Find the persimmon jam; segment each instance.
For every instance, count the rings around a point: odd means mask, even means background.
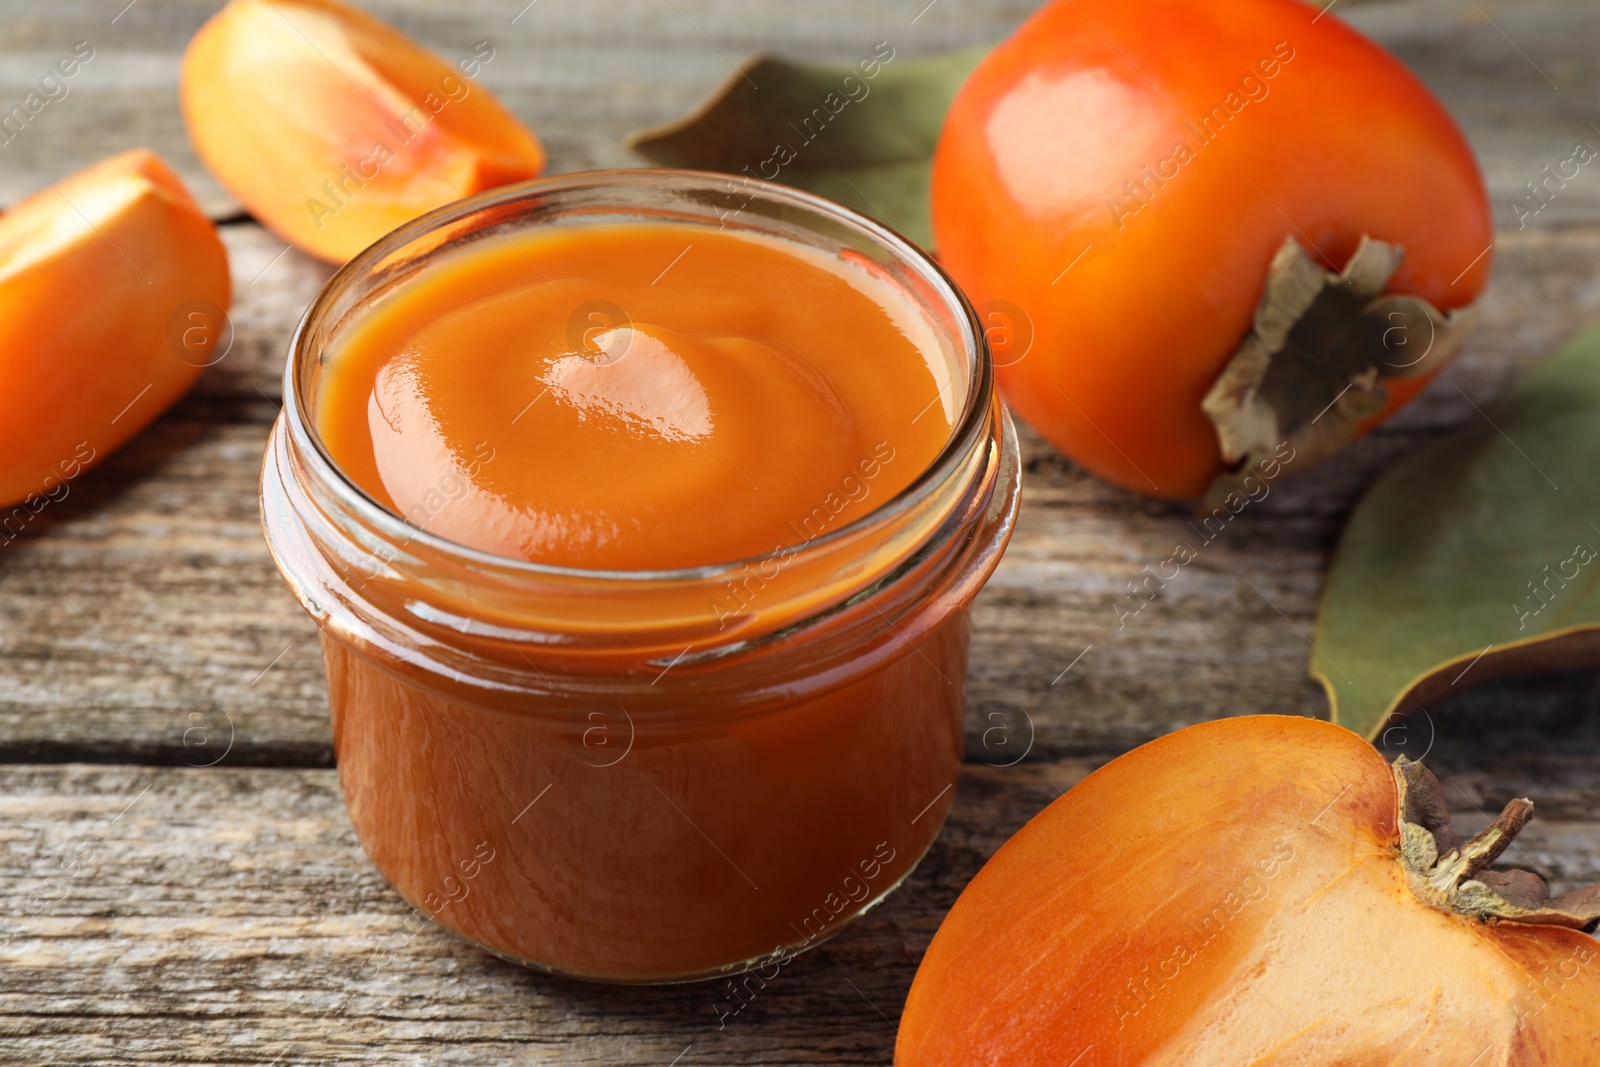
[[[844,259],[774,238],[643,222],[545,228],[473,243],[374,304],[329,353],[316,407],[317,429],[336,463],[372,498],[431,533],[496,555],[573,568],[627,572],[695,567],[764,555],[840,528],[898,493],[929,465],[951,433],[951,374],[930,325],[889,283]]]
[[[1002,554],[1016,518],[1021,470],[1015,435],[996,394],[979,323],[953,286],[914,246],[861,216],[800,191],[692,171],[574,173],[471,198],[410,223],[350,260],[315,299],[293,341],[283,404],[263,465],[262,514],[268,544],[287,583],[320,626],[338,776],[352,827],[374,864],[405,898],[439,925],[518,962],[585,979],[642,984],[734,975],[709,998],[722,1026],[796,955],[838,932],[893,891],[932,845],[953,803],[962,764],[970,605]]]

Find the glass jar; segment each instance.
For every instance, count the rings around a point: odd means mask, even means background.
[[[785,961],[873,907],[903,880],[933,841],[950,807],[962,759],[969,603],[996,565],[1015,523],[1021,469],[1014,432],[997,396],[981,328],[952,282],[912,244],[866,218],[818,197],[772,184],[688,171],[625,170],[574,174],[497,190],[444,207],[393,232],[341,268],[311,305],[292,340],[283,407],[265,455],[261,500],[267,541],[282,575],[321,629],[338,771],[350,819],[371,860],[406,899],[453,932],[515,961],[579,978],[616,982],[687,981]],[[582,571],[498,557],[435,537],[375,503],[332,463],[312,419],[324,360],[354,316],[455,248],[528,228],[630,221],[739,229],[802,243],[847,259],[888,281],[934,326],[948,367],[955,426],[941,454],[905,489],[852,523],[828,527],[829,501],[820,502],[806,539],[766,556],[671,572]]]

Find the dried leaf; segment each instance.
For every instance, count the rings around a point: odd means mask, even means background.
[[[1334,721],[1372,738],[1392,717],[1484,680],[1515,673],[1600,667],[1600,339],[1599,330],[1582,336],[1525,377],[1503,400],[1472,416],[1461,429],[1410,454],[1376,482],[1356,508],[1339,544],[1324,591],[1311,670],[1329,693]]]
[[[931,156],[952,97],[990,46],[981,46],[914,59],[876,55],[850,65],[800,63],[769,56],[752,57],[693,113],[679,121],[630,134],[628,145],[659,165],[719,171],[780,182],[833,199],[890,225],[925,248],[931,247],[928,195]]]

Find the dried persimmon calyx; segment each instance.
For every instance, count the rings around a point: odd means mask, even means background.
[[[1600,921],[1600,886],[1592,886],[1551,898],[1544,878],[1523,870],[1495,871],[1487,869],[1508,849],[1531,818],[1534,806],[1530,799],[1513,799],[1488,827],[1465,842],[1450,828],[1439,780],[1419,763],[1400,756],[1393,765],[1400,801],[1401,860],[1414,893],[1425,903],[1441,911],[1492,921],[1507,921],[1585,929]]]
[[[1454,355],[1478,321],[1476,304],[1444,313],[1422,298],[1384,292],[1404,258],[1404,248],[1364,236],[1342,271],[1327,271],[1290,235],[1274,255],[1251,328],[1202,401],[1202,408],[1215,427],[1224,461],[1234,468],[1214,479],[1207,502],[1219,501],[1235,489],[1257,461],[1272,455],[1285,443],[1293,448],[1294,465],[1313,465],[1350,442],[1361,423],[1382,411],[1389,401],[1384,381],[1433,373]]]

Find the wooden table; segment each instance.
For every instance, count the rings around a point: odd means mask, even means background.
[[[1112,607],[1130,579],[1185,535],[1186,511],[1101,484],[1027,434],[1024,509],[1011,551],[976,606],[966,769],[948,828],[917,872],[883,908],[790,966],[721,1029],[717,984],[626,991],[555,981],[499,961],[417,922],[356,846],[338,794],[315,631],[273,571],[258,528],[257,474],[291,325],[328,272],[252,223],[198,165],[182,132],[175,89],[179,51],[215,5],[209,0],[6,0],[0,23],[0,101],[17,100],[74,41],[89,40],[94,59],[0,154],[0,203],[117,149],[148,144],[177,166],[221,224],[236,279],[236,345],[181,404],[88,477],[0,556],[0,1063],[888,1064],[900,1007],[923,948],[962,886],[1002,841],[1065,787],[1127,747],[1206,717],[1253,712],[1326,714],[1306,671],[1316,595],[1340,525],[1364,485],[1400,454],[1470,418],[1526,368],[1600,313],[1600,174],[1586,171],[1520,231],[1510,205],[1521,185],[1583,141],[1600,146],[1600,11],[1591,0],[1389,0],[1334,9],[1399,52],[1448,102],[1483,158],[1501,230],[1484,324],[1459,361],[1401,418],[1323,467],[1273,489],[1122,629]],[[1003,37],[1033,5],[1019,0],[696,0],[387,0],[369,5],[450,59],[492,42],[484,80],[545,137],[555,171],[630,163],[620,135],[686,111],[754,50],[847,61],[886,39],[905,55]],[[1600,880],[1600,724],[1594,675],[1525,679],[1472,691],[1410,719],[1387,740],[1442,769],[1461,828],[1476,829],[1511,795],[1532,795],[1541,809],[1517,856],[1567,885]]]

